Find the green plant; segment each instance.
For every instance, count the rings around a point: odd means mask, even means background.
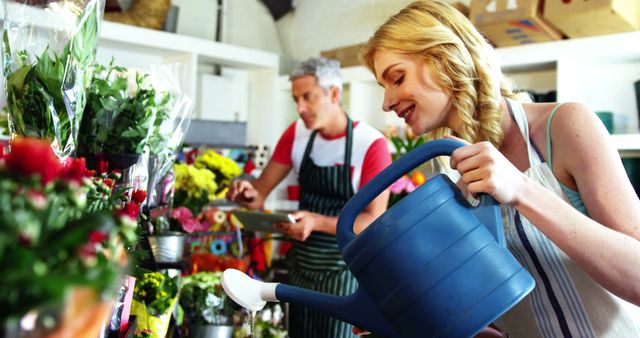
[[[180,300],[180,304],[184,311],[187,321],[191,325],[231,325],[234,311],[227,296],[222,289],[220,279],[223,272],[198,272],[183,279]]]
[[[3,286],[0,292],[0,323],[12,317],[19,318],[28,311],[41,306],[59,304],[71,288],[82,286],[88,286],[99,294],[112,289],[115,279],[125,270],[122,255],[125,247],[135,242],[135,214],[131,217],[130,212],[139,212],[139,206],[121,207],[117,204],[109,186],[100,180],[93,179],[84,164],[84,159],[68,159],[61,163],[47,142],[33,139],[18,139],[11,142],[11,152],[0,160],[0,273],[3,277]]]
[[[59,55],[47,49],[32,61],[28,50],[12,51],[13,46],[10,45],[8,30],[4,30],[3,38],[4,54],[4,66],[3,70],[6,80],[6,93],[9,116],[9,125],[11,132],[21,136],[45,139],[53,142],[56,155],[66,157],[75,150],[78,131],[86,101],[85,90],[91,80],[91,64],[95,58],[98,24],[96,1],[91,1],[77,19],[77,31],[71,37]]]
[[[169,93],[158,93],[148,82],[148,75],[130,71],[125,68],[117,66],[113,58],[107,68],[101,65],[94,65],[95,71],[90,85],[87,91],[87,103],[80,127],[79,144],[79,153],[84,154],[90,153],[131,154],[142,154],[149,141],[153,141],[152,146],[157,148],[156,124],[161,124],[163,120],[167,118],[166,110],[171,97]]]
[[[235,338],[243,338],[247,337],[260,338],[284,338],[288,337],[288,332],[284,328],[282,324],[282,319],[284,316],[279,304],[270,304],[256,313],[252,323],[247,323],[245,320],[240,327],[234,331],[233,336]]]

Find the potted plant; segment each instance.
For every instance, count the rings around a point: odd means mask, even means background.
[[[189,337],[214,338],[231,338],[233,333],[233,318],[234,310],[230,301],[222,289],[220,280],[222,272],[198,272],[183,279],[180,300],[180,304],[185,314],[185,319],[188,325],[189,333]]]
[[[181,261],[184,255],[184,249],[186,241],[186,233],[190,233],[204,230],[207,225],[202,223],[194,217],[190,209],[183,207],[179,207],[169,211],[167,215],[162,215],[156,218],[153,223],[153,232],[149,237],[149,241],[152,253],[156,262],[165,263],[177,262]]]

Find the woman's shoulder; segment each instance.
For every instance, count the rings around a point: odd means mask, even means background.
[[[533,138],[546,138],[548,131],[554,136],[560,134],[571,133],[572,130],[579,129],[582,131],[590,130],[596,127],[599,121],[596,115],[589,107],[584,104],[576,102],[552,102],[550,103],[524,103],[523,107],[526,113],[531,133]]]

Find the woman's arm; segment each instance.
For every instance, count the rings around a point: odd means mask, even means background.
[[[529,179],[506,159],[497,149],[487,142],[482,142],[455,150],[451,158],[451,165],[460,171],[462,180],[467,186],[470,193],[488,192],[502,203],[514,205],[519,212],[536,226],[595,280],[613,293],[635,304],[640,306],[640,283],[631,282],[640,280],[640,210],[640,202],[635,194],[622,166],[618,153],[611,143],[604,128],[592,112],[579,104],[568,104],[561,107],[553,121],[552,132],[554,173],[568,184],[573,179],[592,219],[582,214],[552,192]]]

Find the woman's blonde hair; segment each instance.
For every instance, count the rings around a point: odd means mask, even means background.
[[[416,1],[408,6],[392,17],[378,29],[361,51],[361,58],[368,68],[375,74],[373,59],[376,52],[381,51],[418,55],[427,63],[433,72],[436,82],[452,95],[452,105],[453,113],[458,122],[454,134],[471,142],[487,140],[497,146],[502,143],[503,133],[500,125],[501,117],[499,106],[501,96],[515,98],[514,94],[501,72],[493,49],[467,18],[452,6],[436,1]],[[452,132],[447,128],[440,128],[427,134],[428,139],[439,138]]]

